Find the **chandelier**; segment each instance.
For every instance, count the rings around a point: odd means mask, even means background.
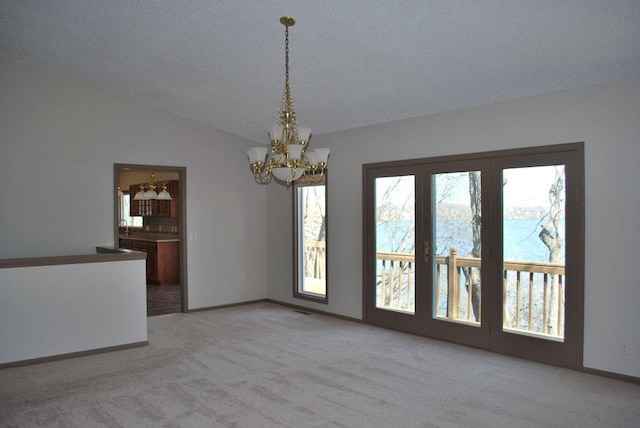
[[[155,172],[150,170],[149,177],[149,182],[145,184],[140,184],[138,192],[134,195],[134,200],[173,200],[169,192],[168,192],[166,184],[163,184],[161,193],[156,193],[156,188],[158,188],[155,183]]]
[[[293,181],[305,176],[310,180],[321,180],[326,171],[329,154],[329,149],[323,148],[309,150],[308,145],[311,135],[311,128],[297,126],[296,118],[289,83],[289,27],[295,25],[296,21],[294,17],[284,16],[280,18],[280,23],[285,26],[285,84],[277,123],[269,130],[270,148],[264,146],[251,148],[248,152],[249,165],[256,182],[260,184],[268,184],[274,176],[276,181],[289,187]]]

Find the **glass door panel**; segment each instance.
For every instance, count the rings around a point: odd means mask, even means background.
[[[375,201],[374,206],[375,218],[376,272],[376,289],[375,308],[380,309],[411,314],[415,314],[415,235],[416,231],[415,194],[415,178],[412,174],[403,176],[381,177],[375,178]]]
[[[503,332],[522,334],[557,341],[564,341],[565,263],[565,165],[543,166],[503,169],[503,223]]]
[[[481,171],[460,172],[431,174],[432,190],[432,224],[434,244],[432,250],[425,248],[425,254],[431,254],[429,262],[433,273],[433,314],[436,319],[459,322],[480,327],[481,318]],[[425,241],[424,246],[428,247],[429,243]]]

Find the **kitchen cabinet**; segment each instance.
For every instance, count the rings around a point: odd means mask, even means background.
[[[145,252],[147,254],[146,265],[147,280],[158,282],[161,284],[180,284],[180,265],[179,261],[180,257],[180,244],[179,240],[153,240],[130,238],[119,238],[119,247],[122,248]]]
[[[147,274],[147,278],[151,280],[160,282],[158,273],[159,271],[158,267],[157,244],[149,242],[142,242],[142,250],[147,253],[147,268],[146,270]]]
[[[135,200],[134,196],[141,188],[142,184],[135,184],[130,186],[130,216],[157,217],[168,217],[179,218],[179,180],[166,181],[156,182],[156,192],[161,193],[164,184],[166,187],[173,200]]]
[[[130,199],[129,197],[130,205],[129,216],[140,216],[141,212],[140,201],[138,200],[133,200],[137,192],[143,189],[138,185],[131,185],[129,189]]]

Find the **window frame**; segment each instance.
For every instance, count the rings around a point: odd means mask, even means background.
[[[129,229],[136,228],[141,229],[143,226],[143,217],[139,216],[131,216],[130,209],[130,198],[133,197],[128,190],[123,191],[123,195],[118,197],[119,207],[120,223],[125,220]]]
[[[328,196],[326,174],[321,179],[302,177],[293,183],[293,249],[293,297],[318,303],[328,304],[329,289],[328,274]],[[324,274],[325,288],[324,295],[316,293],[307,292],[303,291],[304,283],[300,284],[300,271],[302,263],[301,256],[303,255],[300,250],[301,244],[301,226],[300,221],[299,189],[306,187],[313,187],[316,186],[324,186],[324,213],[325,211],[324,224],[325,258]]]

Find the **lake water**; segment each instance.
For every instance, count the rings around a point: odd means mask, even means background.
[[[504,260],[522,261],[548,262],[548,249],[542,242],[538,236],[541,229],[538,219],[509,219],[505,220],[504,235]],[[406,231],[410,223],[405,221],[400,221],[377,226],[377,239],[378,249],[382,251],[394,251],[390,237],[395,236],[402,236]],[[472,239],[469,232],[465,236],[457,238],[451,245],[458,247],[458,254],[463,255],[469,253],[472,248]],[[449,250],[438,249],[438,253],[447,252]],[[438,224],[438,229],[442,230],[445,228]]]

